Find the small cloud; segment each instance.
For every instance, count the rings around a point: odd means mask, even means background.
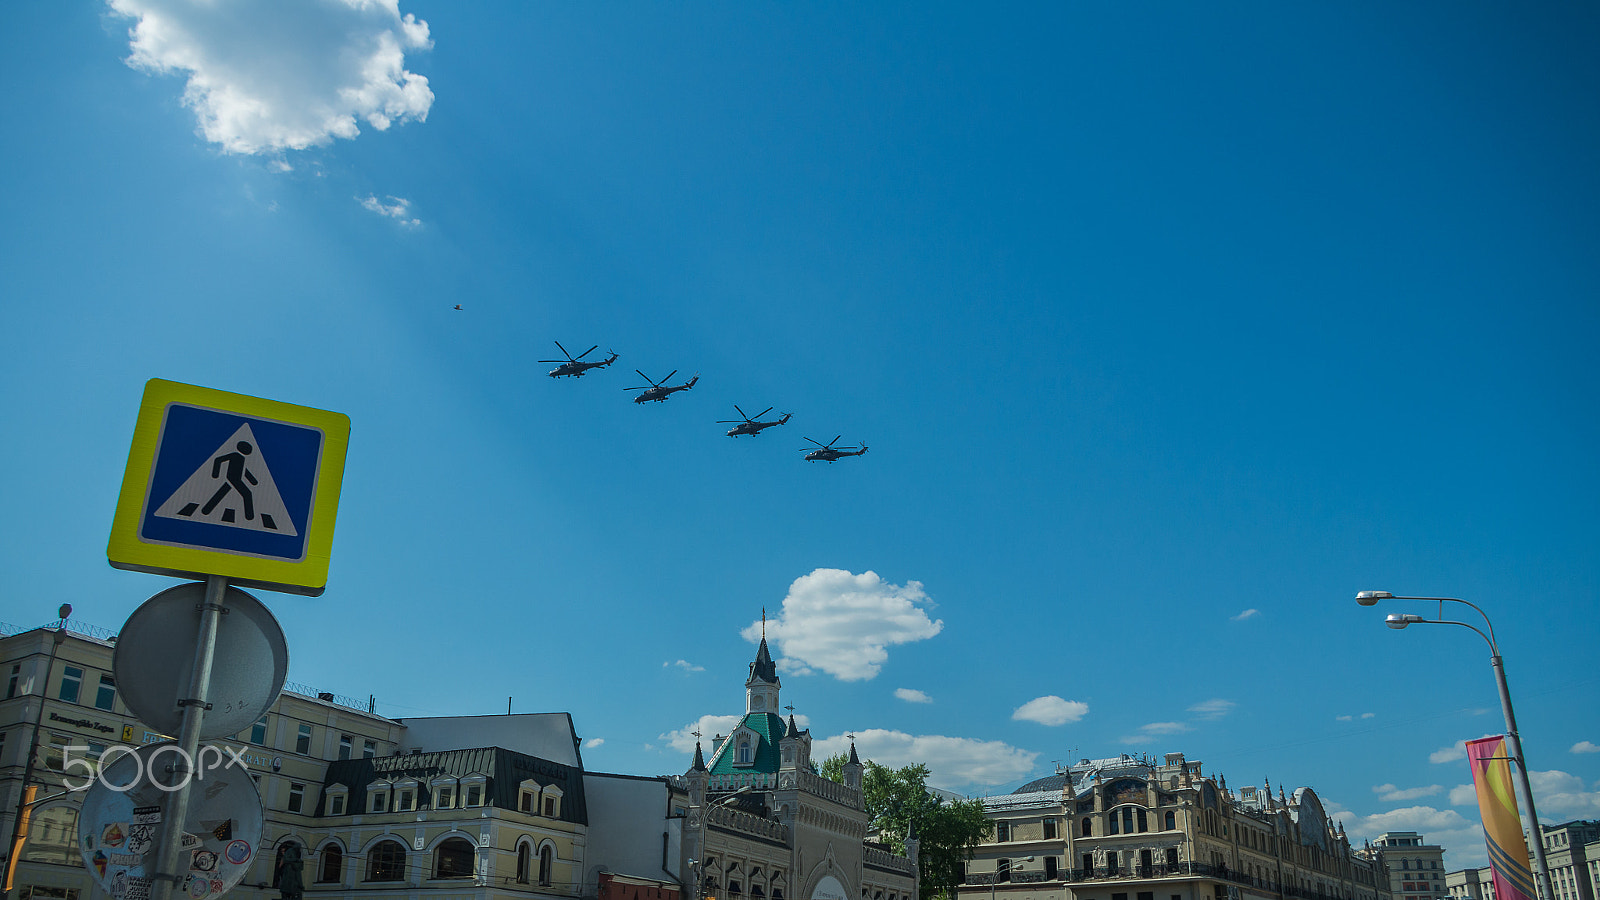
[[[1234,701],[1223,699],[1213,699],[1189,706],[1188,711],[1194,714],[1197,719],[1204,720],[1214,720],[1219,719],[1228,714],[1237,705]]]
[[[1249,608],[1234,616],[1230,617],[1232,621],[1242,621],[1250,619],[1260,615],[1260,610],[1253,608]]]
[[[1451,788],[1448,797],[1450,804],[1454,806],[1476,806],[1478,802],[1475,787],[1469,783]]]
[[[1368,712],[1363,713],[1358,716],[1349,714],[1336,716],[1336,720],[1342,722],[1351,722],[1358,718],[1363,720],[1375,717],[1375,713]]]
[[[933,702],[931,697],[927,694],[919,690],[904,688],[897,688],[894,693],[897,698],[906,702],[927,704]]]
[[[1056,726],[1081,720],[1089,710],[1088,705],[1079,701],[1069,701],[1054,695],[1048,695],[1033,699],[1014,710],[1012,720],[1030,721],[1049,726]]]
[[[1155,722],[1142,725],[1136,734],[1122,737],[1121,742],[1129,744],[1147,744],[1152,742],[1159,736],[1188,732],[1190,728],[1187,724],[1179,722]]]
[[[1397,802],[1408,801],[1438,794],[1443,790],[1442,786],[1438,785],[1406,789],[1400,789],[1393,783],[1373,787],[1372,790],[1380,795],[1380,802]]]
[[[683,659],[679,659],[674,662],[670,661],[663,662],[663,667],[670,667],[675,666],[689,672],[700,672],[705,671],[704,667],[692,664]]]
[[[1429,754],[1429,763],[1440,764],[1458,761],[1466,758],[1466,740],[1461,740],[1451,746],[1439,749]],[[1482,737],[1492,737],[1496,735],[1487,734]]]
[[[1600,746],[1586,740],[1576,743],[1571,747],[1569,752],[1576,754],[1583,754],[1600,753]]]
[[[593,749],[602,746],[606,741],[602,738],[593,738],[585,742],[583,746],[587,749]]]
[[[409,207],[411,202],[405,199],[392,196],[388,196],[389,204],[377,199],[375,195],[369,195],[365,198],[356,198],[363,207],[380,215],[394,219],[405,227],[418,227],[422,224],[421,220],[410,216]]]
[[[174,74],[187,79],[181,103],[194,111],[201,136],[232,154],[279,154],[357,137],[362,122],[381,132],[402,121],[425,121],[435,98],[426,77],[406,70],[406,52],[432,48],[428,24],[400,11],[398,0],[283,4],[265,0],[234,0],[228,3],[179,3],[162,0],[108,0],[112,11],[131,20],[128,66],[154,74]]]
[[[1012,782],[1030,773],[1038,754],[1013,747],[1003,742],[939,735],[913,735],[903,732],[878,729],[867,729],[856,733],[855,740],[860,757],[893,768],[919,763],[927,765],[930,771],[927,781],[930,786],[951,790]],[[831,755],[848,752],[850,739],[843,734],[816,740],[812,752],[813,759],[824,759]]]
[[[1371,712],[1366,712],[1361,714],[1360,718],[1364,720],[1374,718],[1376,714]]]
[[[932,605],[920,582],[911,581],[895,586],[870,570],[859,575],[840,569],[819,568],[791,583],[778,619],[765,622],[766,633],[777,645],[783,657],[777,661],[779,669],[788,674],[805,675],[820,670],[842,681],[869,680],[877,676],[888,658],[888,647],[932,638],[943,630],[943,621],[930,618],[923,607]],[[740,633],[751,642],[760,639],[762,623],[753,623]]]

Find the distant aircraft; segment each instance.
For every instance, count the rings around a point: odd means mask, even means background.
[[[773,407],[769,407],[753,417],[745,415],[735,403],[735,409],[742,418],[738,420],[719,420],[718,424],[726,424],[739,423],[726,432],[727,436],[756,435],[766,428],[784,424],[791,418],[791,414],[785,413],[777,420],[762,422],[757,420],[760,416],[770,412]]]
[[[457,311],[463,310],[463,308],[460,304],[456,304],[453,308],[455,310],[459,310]]]
[[[674,370],[658,382],[636,369],[635,371],[650,384],[650,388],[638,387],[625,388],[626,391],[640,390],[644,392],[634,398],[634,402],[639,403],[654,401],[665,401],[672,393],[692,389],[698,381],[698,373],[684,384],[676,386],[665,384],[678,370]]]
[[[808,438],[804,438],[812,443],[817,445],[818,449],[807,452],[805,459],[809,461],[826,461],[831,463],[843,457],[864,455],[868,449],[864,443],[856,450],[852,450],[833,447],[842,435],[825,445]],[[809,448],[801,448],[803,452]]]
[[[557,368],[550,371],[548,375],[553,378],[557,378],[565,376],[580,377],[589,369],[604,367],[614,363],[619,356],[613,351],[605,360],[586,362],[581,361],[584,356],[596,349],[598,345],[593,346],[576,357],[571,356],[558,341],[554,342],[567,358],[565,361],[559,360],[540,360],[539,363],[562,363]]]

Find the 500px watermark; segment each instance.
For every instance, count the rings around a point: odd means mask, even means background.
[[[119,744],[111,746],[102,752],[97,761],[87,755],[93,748],[86,745],[65,745],[62,765],[63,781],[69,791],[85,791],[97,782],[113,792],[125,792],[148,783],[165,793],[177,791],[194,781],[204,781],[207,772],[233,767],[249,771],[243,751],[228,747],[202,746],[192,756],[180,746],[170,744],[159,746],[142,757],[134,747]],[[119,753],[132,761],[135,768],[131,778],[124,784],[114,783],[105,776],[113,764],[113,756]],[[74,766],[81,768],[82,781],[75,783],[72,778]],[[170,754],[170,759],[164,764],[158,764],[158,760]],[[74,758],[73,751],[84,752],[84,756]]]

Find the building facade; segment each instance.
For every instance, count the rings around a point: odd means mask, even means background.
[[[567,713],[399,720],[378,716],[369,704],[309,689],[285,689],[262,718],[232,739],[210,742],[227,748],[246,765],[264,806],[263,832],[243,881],[231,893],[243,900],[277,900],[280,861],[300,855],[305,895],[333,900],[681,900],[676,843],[664,869],[663,839],[652,832],[647,853],[613,840],[595,854],[588,846],[592,829],[577,735]],[[0,674],[8,678],[0,710],[0,835],[9,851],[25,784],[38,794],[28,811],[28,836],[17,855],[12,900],[88,900],[92,882],[77,847],[78,812],[84,793],[65,790],[69,772],[75,781],[111,747],[170,740],[147,729],[121,702],[112,673],[114,638],[110,633],[66,622],[0,637]],[[636,809],[606,807],[608,828],[633,818]],[[659,797],[652,800],[656,825],[671,825],[671,808]],[[664,798],[667,779],[654,779]],[[687,813],[679,799],[677,822]]]
[[[1427,843],[1421,834],[1414,832],[1388,832],[1378,836],[1362,852],[1377,859],[1388,872],[1389,888],[1396,900],[1443,900],[1449,893],[1445,878],[1446,870],[1443,859],[1444,851],[1441,846]]]
[[[909,840],[907,857],[867,840],[868,819],[861,793],[862,766],[852,745],[842,785],[815,774],[811,762],[811,734],[780,714],[780,682],[764,636],[746,682],[746,710],[729,736],[715,736],[709,764],[697,742],[693,763],[680,781],[687,799],[681,858],[703,897],[749,900],[914,900],[918,896],[917,841]]]
[[[1352,850],[1345,834],[1328,819],[1314,791],[1305,787],[1274,797],[1268,784],[1229,791],[1225,780],[1204,775],[1201,764],[1172,752],[1160,763],[1128,756],[1079,762],[1006,795],[983,799],[986,814],[994,823],[990,839],[975,851],[959,893],[963,900],[1288,900],[1392,900],[1380,865]]]

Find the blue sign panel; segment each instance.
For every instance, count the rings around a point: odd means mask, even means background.
[[[318,428],[177,403],[168,404],[157,444],[138,532],[140,541],[295,561],[305,558],[325,434]]]

